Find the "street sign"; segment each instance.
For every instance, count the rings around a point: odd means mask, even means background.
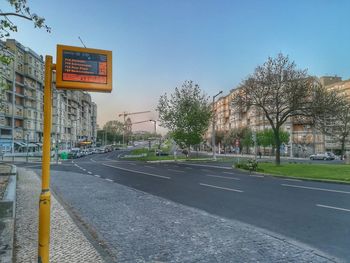
[[[71,89],[87,91],[106,92],[111,92],[112,88],[112,51],[66,46],[62,45],[57,45],[57,61],[55,65],[51,56],[47,55],[45,59],[44,112],[44,129],[42,161],[42,184],[39,204],[38,241],[38,262],[45,263],[49,263],[50,229],[50,210],[51,204],[50,181],[51,132],[52,120],[52,82],[53,70],[56,70],[56,89]]]
[[[106,92],[112,92],[112,51],[68,46],[62,45],[57,45],[56,77],[56,89],[74,89],[87,91]]]

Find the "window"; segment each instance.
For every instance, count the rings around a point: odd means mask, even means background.
[[[12,131],[11,133],[12,130],[6,129],[1,129],[0,133],[2,134],[0,135],[8,135],[6,136],[12,135]]]

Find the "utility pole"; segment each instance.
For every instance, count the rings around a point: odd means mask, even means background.
[[[212,106],[213,110],[212,108],[213,113],[212,130],[212,145],[213,155],[213,159],[216,160],[216,156],[215,141],[215,123],[216,119],[215,112],[215,98],[221,94],[222,94],[223,91],[220,91],[220,92],[213,96],[213,104]]]
[[[149,121],[154,123],[154,133],[156,136],[156,125],[157,121],[155,120],[149,120]]]

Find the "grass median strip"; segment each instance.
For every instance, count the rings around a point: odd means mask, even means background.
[[[277,166],[272,163],[259,163],[259,171],[269,174],[274,175],[299,178],[312,179],[322,180],[329,181],[339,181],[343,182],[350,183],[350,165],[332,164],[284,164]]]

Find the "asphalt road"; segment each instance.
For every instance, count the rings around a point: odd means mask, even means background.
[[[286,179],[257,175],[252,175],[226,167],[217,167],[211,164],[199,163],[146,163],[120,160],[121,150],[106,154],[93,155],[71,161],[66,162],[61,165],[52,165],[52,170],[56,171],[80,173],[98,178],[113,183],[117,183],[188,206],[203,210],[211,214],[225,218],[238,220],[267,230],[306,244],[338,258],[350,261],[350,185],[304,181],[292,179]],[[41,168],[33,164],[27,164],[29,168]]]

